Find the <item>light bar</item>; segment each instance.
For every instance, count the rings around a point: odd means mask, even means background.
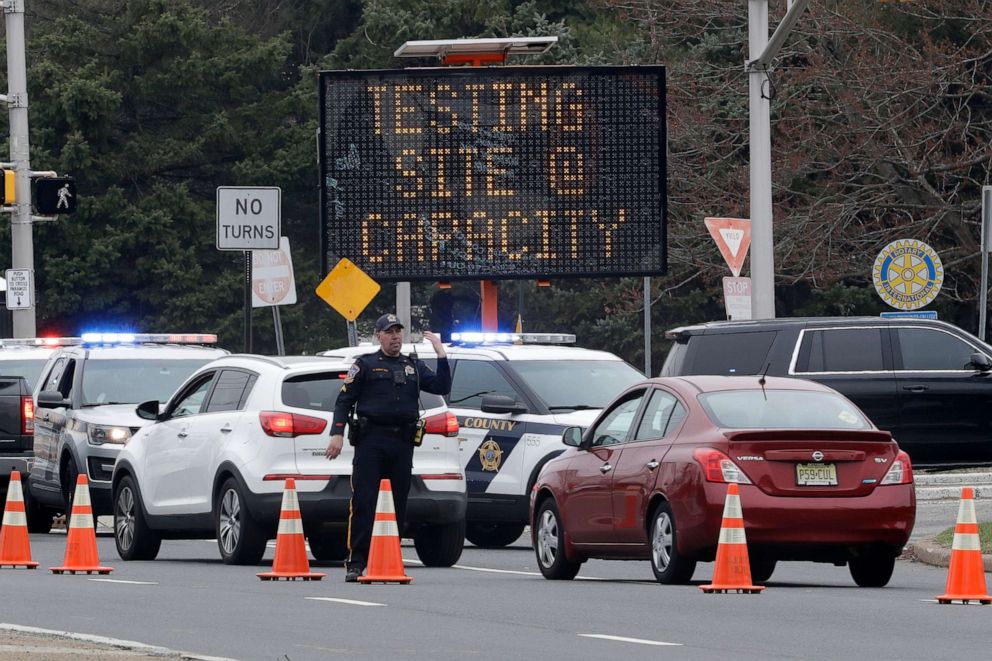
[[[451,339],[452,343],[469,344],[566,344],[575,342],[575,335],[562,333],[519,333],[497,332],[452,332]]]
[[[217,340],[217,334],[152,334],[130,333],[97,333],[83,333],[81,339],[83,344],[96,344],[105,345],[151,343],[188,344],[215,344]]]
[[[53,347],[77,345],[82,343],[82,338],[78,337],[36,337],[38,338],[14,339],[6,339],[0,340],[0,347],[11,347],[15,346],[24,347]]]

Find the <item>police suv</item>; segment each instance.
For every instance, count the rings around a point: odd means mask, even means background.
[[[164,401],[200,366],[229,352],[208,345],[216,343],[216,335],[177,334],[84,333],[80,345],[60,348],[49,357],[34,388],[35,414],[33,457],[28,484],[29,495],[40,505],[62,513],[70,509],[78,475],[87,473],[94,515],[111,514],[111,477],[116,458],[122,446],[137,430],[149,422],[136,417],[135,404],[148,400]]]
[[[567,426],[587,426],[614,396],[643,377],[639,371],[611,353],[561,345],[574,343],[575,335],[555,333],[452,333],[452,343],[445,345],[452,372],[452,389],[446,400],[459,422],[459,450],[467,481],[468,501],[466,538],[479,547],[503,547],[519,539],[527,522],[529,493],[543,464],[564,450],[561,434]],[[403,354],[414,353],[433,366],[436,357],[429,343],[403,346]],[[324,355],[347,357],[375,351],[375,347],[367,345],[327,351]]]

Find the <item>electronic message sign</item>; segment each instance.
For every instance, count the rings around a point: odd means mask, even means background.
[[[345,256],[376,280],[419,280],[502,279],[663,274],[666,266],[666,143],[665,67],[509,67],[320,72],[320,133],[322,273]]]

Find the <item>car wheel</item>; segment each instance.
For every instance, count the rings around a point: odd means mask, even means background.
[[[67,516],[67,527],[68,525],[68,519],[71,514],[71,512],[78,480],[78,470],[73,459],[69,457],[61,473],[61,483],[63,499],[65,506],[65,512]]]
[[[894,555],[876,551],[871,551],[849,561],[849,571],[856,584],[860,587],[883,587],[887,585],[893,573],[896,559]]]
[[[775,571],[777,564],[777,560],[769,560],[749,558],[750,571],[752,582],[762,583],[768,581]]]
[[[661,502],[654,510],[650,528],[651,558],[652,569],[657,581],[663,584],[685,584],[690,581],[695,570],[696,561],[682,555],[677,549],[678,534],[675,519],[669,502]]]
[[[23,492],[27,528],[29,533],[35,533],[44,534],[50,532],[53,525],[53,520],[57,512],[50,508],[44,506],[40,503],[30,493],[30,489],[25,481]]]
[[[161,545],[161,536],[149,528],[145,519],[139,493],[132,478],[125,475],[118,484],[114,492],[114,507],[113,511],[115,543],[118,554],[122,560],[155,560]]]
[[[545,578],[551,580],[571,580],[577,575],[582,563],[568,558],[564,542],[564,529],[559,511],[554,501],[549,498],[542,503],[538,510],[535,518],[534,547],[540,571]]]
[[[465,521],[463,519],[449,524],[424,526],[417,530],[414,537],[414,545],[419,558],[427,567],[450,567],[456,563],[461,556],[465,539]]]
[[[314,559],[318,561],[327,562],[342,561],[346,559],[348,554],[347,532],[341,533],[328,533],[317,535],[309,536],[308,541],[311,553]]]
[[[466,525],[466,539],[473,544],[482,548],[503,548],[514,542],[521,536],[525,527],[524,523],[496,523],[474,522]]]
[[[263,528],[251,516],[246,507],[242,489],[234,478],[228,478],[224,483],[219,493],[215,509],[216,531],[218,545],[223,563],[240,565],[260,563],[264,554],[268,538]]]

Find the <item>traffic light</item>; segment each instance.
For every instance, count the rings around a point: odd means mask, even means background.
[[[37,179],[35,183],[35,207],[39,213],[45,215],[74,213],[76,209],[76,189],[74,179],[70,177],[48,177]]]
[[[16,172],[12,170],[3,170],[3,185],[0,189],[0,193],[2,193],[2,199],[0,199],[0,203],[7,205],[14,204],[16,201]]]

